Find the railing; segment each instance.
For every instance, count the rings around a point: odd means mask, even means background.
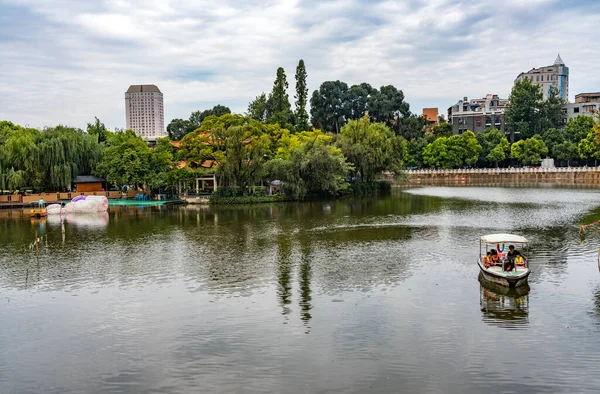
[[[105,196],[109,199],[118,199],[125,196],[121,191],[110,191],[108,192],[68,192],[46,193],[30,194],[26,195],[12,194],[0,195],[0,205],[5,204],[28,204],[33,202],[37,202],[41,199],[43,199],[45,203],[57,203],[55,202],[70,200],[78,195],[91,196]],[[130,198],[134,198],[138,192],[132,190],[127,193],[126,196]]]
[[[411,175],[440,174],[474,174],[483,173],[487,174],[514,173],[570,173],[593,172],[600,172],[600,168],[596,167],[558,167],[554,168],[493,168],[457,169],[431,169],[409,170],[405,172]]]

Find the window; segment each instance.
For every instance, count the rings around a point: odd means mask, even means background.
[[[580,108],[578,107],[574,107],[573,110],[574,113],[579,113],[580,111],[579,112]]]

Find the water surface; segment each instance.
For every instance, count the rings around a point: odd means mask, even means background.
[[[514,188],[428,187],[394,191],[391,196],[373,199],[231,207],[112,207],[108,216],[78,216],[31,221],[19,211],[0,210],[0,393],[154,392],[159,393],[213,392],[217,393],[424,392],[597,392],[600,388],[600,280],[598,269],[599,235],[591,228],[584,242],[580,242],[578,225],[599,220],[600,195],[596,190]],[[480,234],[510,231],[530,237],[531,289],[512,292],[479,284],[476,262]],[[37,234],[41,241],[38,258],[29,247]]]

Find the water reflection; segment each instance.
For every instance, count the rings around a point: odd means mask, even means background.
[[[480,274],[479,278],[480,284],[480,305],[483,316],[483,321],[489,324],[505,328],[516,329],[525,328],[529,322],[529,295],[530,287],[527,285],[516,288],[509,288],[502,286],[492,284],[485,281]]]
[[[308,325],[312,317],[311,312],[312,307],[311,302],[312,299],[311,294],[311,279],[312,275],[311,262],[311,255],[310,244],[304,242],[301,246],[301,259],[299,271],[300,300],[299,305],[301,309],[301,318],[307,328],[306,334],[308,333],[310,328]]]

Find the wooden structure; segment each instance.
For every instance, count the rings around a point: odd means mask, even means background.
[[[202,191],[208,188],[212,188],[213,193],[217,190],[217,184],[216,177],[215,175],[212,175],[208,176],[204,176],[196,179],[196,194],[198,194]]]
[[[78,176],[72,181],[73,187],[78,193],[82,192],[86,193],[91,192],[104,192],[107,188],[107,183],[105,179],[98,177],[90,175],[84,176]]]

